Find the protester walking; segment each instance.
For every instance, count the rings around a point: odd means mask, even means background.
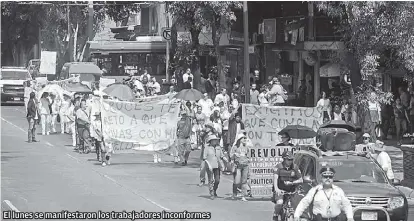
[[[42,131],[42,135],[49,135],[50,133],[50,109],[49,107],[50,103],[48,98],[48,94],[49,93],[45,92],[41,95],[40,102],[40,111],[41,119]]]
[[[219,144],[220,143],[220,139],[215,135],[209,135],[206,139],[206,143],[205,148],[203,154],[203,159],[205,163],[207,166],[207,174],[208,178],[210,195],[211,195],[212,199],[213,199],[218,196],[217,195],[217,191],[220,181],[220,170],[222,170],[224,166],[223,161],[224,155],[222,151],[222,149]]]
[[[52,133],[56,133],[56,127],[57,117],[59,113],[60,109],[61,103],[60,97],[58,97],[54,94],[50,94],[50,98],[51,102],[50,107],[51,105],[51,118],[50,123],[51,131]]]
[[[31,92],[29,96],[29,100],[27,104],[27,118],[29,126],[28,129],[28,143],[35,142],[37,142],[36,138],[35,140],[36,130],[36,122],[37,122],[39,117],[38,114],[37,102],[35,97],[35,93],[33,92]]]
[[[321,108],[321,110],[323,114],[323,121],[324,123],[331,120],[332,119],[331,115],[331,111],[332,109],[330,100],[327,97],[326,93],[323,91],[320,99],[317,103],[316,107]]]
[[[400,98],[397,98],[395,102],[394,111],[395,120],[396,132],[397,145],[400,146],[402,142],[403,135],[407,130],[407,122],[409,123],[408,119],[408,115],[405,107],[402,105],[401,100]]]
[[[191,151],[191,143],[190,138],[192,130],[192,120],[188,115],[186,111],[182,111],[181,116],[182,114],[182,119],[178,122],[177,131],[177,141],[176,139],[177,144],[176,144],[178,155],[183,166],[186,166],[189,155]],[[178,163],[178,160],[174,162]]]
[[[61,106],[59,110],[59,114],[61,129],[61,134],[68,133],[70,129],[68,125],[68,121],[66,113],[68,109],[70,106],[70,98],[69,96],[65,94],[64,97],[64,98],[61,102]]]
[[[238,186],[241,186],[243,197],[242,195],[241,201],[247,201],[245,197],[248,195],[247,191],[248,187],[247,183],[249,166],[249,150],[251,147],[247,145],[246,139],[247,137],[242,133],[237,135],[236,143],[233,146],[230,152],[230,158],[233,163],[232,173],[233,171],[233,193],[232,197],[234,200],[237,196]]]
[[[351,204],[349,200],[345,195],[344,191],[339,187],[333,184],[335,173],[335,169],[325,166],[320,170],[320,172],[322,183],[312,188],[300,202],[296,208],[294,215],[294,220],[299,221],[301,216],[307,208],[311,206],[310,214],[312,218],[311,220],[319,221],[323,221],[327,220],[332,221],[343,221],[341,220],[353,221],[353,209]]]
[[[376,158],[377,161],[379,165],[380,165],[387,175],[388,178],[392,183],[394,179],[394,173],[392,167],[392,162],[390,157],[386,151],[385,150],[384,142],[377,140],[376,142],[376,146],[375,150],[379,152],[379,153]]]

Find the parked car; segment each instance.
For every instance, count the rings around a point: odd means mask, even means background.
[[[32,79],[31,75],[27,69],[23,67],[1,67],[0,78],[1,101],[1,103],[11,101],[22,103],[24,102],[24,88],[25,82]]]
[[[377,161],[369,156],[361,156],[352,151],[344,152],[332,152],[330,153],[319,151],[300,150],[296,152],[294,159],[294,163],[298,165],[300,170],[303,172],[304,183],[299,186],[299,191],[296,197],[301,198],[314,186],[321,182],[318,171],[322,168],[323,165],[328,165],[334,168],[336,172],[334,184],[342,188],[350,201],[354,210],[354,217],[355,221],[373,220],[382,221],[390,220],[395,221],[407,221],[408,213],[408,204],[405,195],[395,186],[400,185],[400,181],[396,180],[391,183]],[[386,219],[388,215],[390,219]]]

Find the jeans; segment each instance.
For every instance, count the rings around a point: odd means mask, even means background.
[[[41,114],[41,120],[42,130],[42,134],[45,135],[45,134],[50,132],[50,125],[51,115],[49,114]]]
[[[406,119],[396,118],[395,117],[396,134],[397,142],[401,142],[402,140],[402,138],[403,134],[407,131],[407,123]]]
[[[35,124],[35,119],[33,117],[29,117],[27,118],[29,126],[28,129],[28,142],[34,141],[35,139],[35,133],[36,129]]]
[[[389,130],[390,128],[390,121],[388,117],[383,117],[382,120],[381,127],[383,135],[383,139],[387,139]]]
[[[248,187],[247,183],[249,170],[249,166],[247,165],[237,165],[237,167],[235,173],[233,173],[233,195],[236,196],[237,194],[237,188],[240,184],[241,186],[242,192],[244,196],[247,196],[247,191]]]
[[[205,183],[206,170],[207,170],[206,164],[204,160],[203,160],[200,165],[200,183]]]
[[[209,187],[210,195],[215,195],[219,185],[220,181],[220,169],[218,168],[213,168],[212,171],[208,169],[207,172],[208,179],[209,183]]]

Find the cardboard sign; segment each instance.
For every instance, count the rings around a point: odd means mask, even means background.
[[[42,74],[53,75],[57,74],[56,73],[56,62],[57,54],[56,52],[48,51],[42,51],[41,54],[41,60],[39,72]]]

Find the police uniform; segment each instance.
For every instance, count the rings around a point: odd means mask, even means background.
[[[342,220],[342,216],[346,215],[347,220],[353,220],[353,210],[350,202],[346,196],[343,190],[338,186],[332,185],[331,191],[327,191],[327,189],[324,189],[322,184],[319,184],[311,189],[307,194],[300,202],[296,208],[294,215],[295,220],[296,219],[300,218],[305,210],[312,204],[312,213],[314,218],[311,220],[320,221],[337,221]],[[320,174],[323,176],[330,176],[332,180],[335,173],[335,171],[333,168],[325,167],[321,169]]]
[[[286,181],[292,182],[301,178],[302,176],[301,172],[298,167],[297,165],[293,164],[289,167],[285,167],[283,163],[278,163],[274,169],[273,173],[278,175],[277,185],[279,189],[288,192],[294,192],[295,190],[295,186],[293,185],[289,185],[289,186],[284,183]]]

